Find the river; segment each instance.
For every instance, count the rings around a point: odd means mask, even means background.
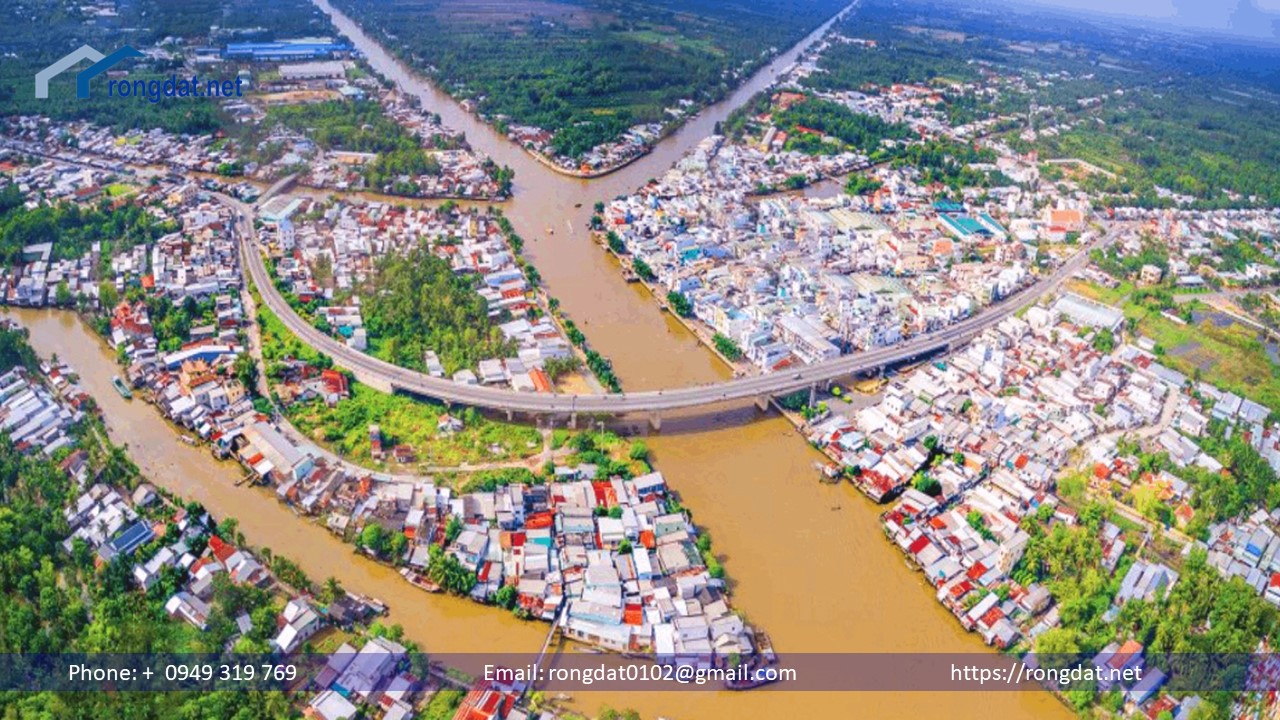
[[[931,589],[882,535],[877,508],[850,487],[819,484],[813,463],[821,458],[786,421],[776,416],[758,420],[752,407],[679,423],[663,422],[667,432],[647,439],[659,466],[700,525],[709,530],[730,578],[734,606],[770,635],[778,652],[981,652],[983,646],[934,601]],[[625,284],[615,262],[589,240],[585,228],[594,201],[626,193],[662,173],[742,102],[767,86],[825,26],[659,144],[652,153],[611,175],[588,181],[561,175],[542,165],[402,65],[325,0],[316,0],[377,71],[416,94],[451,127],[464,132],[472,146],[516,170],[515,196],[505,206],[551,292],[586,333],[594,347],[610,358],[628,390],[709,383],[729,376],[727,370],[637,284]],[[347,588],[384,599],[408,636],[432,652],[536,652],[546,625],[517,622],[507,613],[413,589],[391,571],[357,556],[320,527],[297,518],[262,490],[234,486],[240,468],[214,460],[207,450],[184,446],[155,410],[141,401],[126,402],[110,388],[115,356],[79,321],[65,312],[12,310],[32,332],[32,345],[43,355],[57,353],[81,371],[84,387],[101,403],[114,440],[126,444],[146,474],[162,486],[203,503],[215,516],[236,516],[248,541],[293,558],[314,579],[336,576]],[[809,693],[725,692],[578,694],[574,705],[591,714],[602,704],[639,709],[645,718],[774,718],[790,715],[873,718],[928,717],[964,718],[1069,717],[1067,709],[1046,693]]]
[[[983,646],[936,603],[919,575],[907,569],[900,554],[879,533],[875,506],[847,485],[835,487],[817,483],[811,463],[816,457],[788,423],[776,418],[750,423],[729,413],[703,432],[649,438],[659,463],[699,522],[710,529],[729,573],[735,607],[770,633],[779,652],[978,652]],[[202,504],[218,518],[235,517],[248,542],[291,558],[315,581],[334,576],[348,589],[377,597],[391,606],[388,621],[403,625],[407,636],[432,653],[536,652],[547,630],[543,623],[517,621],[507,613],[444,595],[429,595],[405,583],[395,572],[363,557],[316,524],[297,517],[264,489],[234,485],[243,473],[236,463],[216,461],[206,448],[186,445],[153,407],[140,400],[125,401],[111,386],[116,360],[108,347],[72,313],[52,310],[8,309],[31,333],[31,344],[42,357],[59,356],[79,371],[82,385],[102,408],[111,439],[127,448],[149,480]],[[835,713],[842,717],[1067,717],[1065,708],[1045,693],[795,693],[756,691],[752,692],[577,694],[573,704],[588,713],[603,704],[640,709],[645,718],[775,718],[792,711]]]

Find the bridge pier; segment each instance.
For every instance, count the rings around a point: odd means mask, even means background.
[[[506,417],[508,422],[512,422],[514,419],[514,411],[510,409],[505,410]]]
[[[661,432],[661,416],[659,411],[654,411],[650,413],[649,422],[651,429],[655,432]]]
[[[571,413],[568,420],[567,425],[568,429],[576,430],[577,426],[577,413]]]
[[[808,404],[811,408],[816,405],[816,396],[818,384],[816,382],[810,385],[809,392],[809,397]]]
[[[755,398],[755,405],[760,412],[767,413],[770,405],[770,397],[767,395],[762,395]]]

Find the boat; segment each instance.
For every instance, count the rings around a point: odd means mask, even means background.
[[[778,673],[770,673],[770,677],[760,678],[755,674],[761,669],[778,665],[778,658],[772,646],[770,638],[764,632],[756,631],[755,638],[757,653],[750,658],[745,670],[737,669],[733,676],[725,679],[724,684],[727,690],[748,690],[779,681]]]
[[[747,690],[770,684],[778,681],[777,677],[760,678],[752,677],[737,679],[726,679],[724,683],[726,689],[731,690]],[[748,674],[754,675],[754,670]]]
[[[425,577],[420,575],[409,568],[404,568],[399,572],[405,580],[416,587],[432,593],[437,593],[441,591],[441,587]]]
[[[120,377],[117,375],[112,377],[112,384],[116,391],[125,399],[132,399],[133,395],[132,391],[128,387]]]

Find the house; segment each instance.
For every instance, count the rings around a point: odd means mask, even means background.
[[[195,596],[185,591],[181,591],[169,598],[165,605],[166,612],[171,616],[181,618],[202,631],[206,629],[210,610],[210,606]]]
[[[470,690],[454,715],[455,720],[504,720],[511,712],[516,698],[514,694],[502,692],[495,683],[482,680],[476,683]]]
[[[357,714],[358,709],[352,702],[342,695],[332,690],[325,690],[318,694],[308,705],[305,715],[316,720],[348,720]]]
[[[452,435],[464,429],[464,424],[462,420],[448,413],[444,413],[439,418],[437,422],[437,433],[441,435]]]
[[[1128,691],[1125,696],[1128,701],[1136,705],[1141,705],[1156,694],[1168,679],[1164,672],[1154,667],[1146,670],[1141,678]]]
[[[286,605],[278,618],[279,632],[276,638],[272,640],[272,645],[278,652],[286,654],[291,653],[316,632],[321,626],[320,617],[304,598],[292,598]]]
[[[407,650],[402,646],[386,638],[371,638],[355,656],[335,684],[335,689],[347,696],[355,694],[366,700],[375,692],[383,681],[388,678],[396,666],[407,655]]]
[[[1177,580],[1179,576],[1177,572],[1162,564],[1138,560],[1129,568],[1115,597],[1115,605],[1121,606],[1130,599],[1151,600],[1163,595]]]

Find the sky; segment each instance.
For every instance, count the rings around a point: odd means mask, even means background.
[[[1037,4],[1140,18],[1191,28],[1200,28],[1257,38],[1280,39],[1280,0],[1023,0]]]

